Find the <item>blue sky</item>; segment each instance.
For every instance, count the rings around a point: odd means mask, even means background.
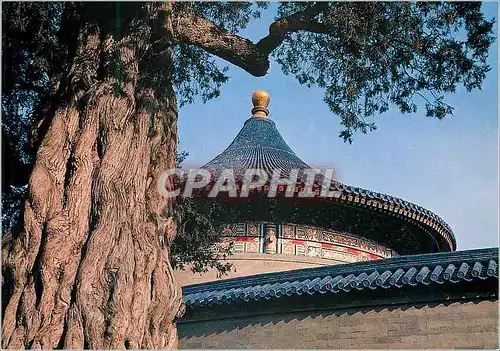
[[[456,236],[459,250],[498,246],[498,47],[496,41],[490,51],[489,63],[492,69],[484,83],[481,91],[467,92],[463,89],[448,97],[447,102],[455,108],[453,116],[440,121],[426,117],[422,110],[414,114],[401,114],[394,108],[374,118],[378,129],[366,135],[356,134],[353,144],[344,143],[338,136],[341,130],[340,119],[331,113],[322,99],[322,89],[302,87],[292,76],[285,76],[277,63],[272,62],[269,74],[261,78],[256,78],[229,63],[231,79],[222,89],[220,98],[203,104],[200,100],[181,109],[179,117],[180,149],[191,153],[185,163],[198,165],[206,163],[226,148],[240,130],[245,120],[250,116],[252,92],[259,89],[266,90],[271,94],[270,114],[284,138],[299,157],[312,166],[334,167],[341,182],[400,197],[429,209],[443,218],[452,228]],[[254,42],[266,35],[274,14],[271,7],[259,21],[255,21],[241,34]],[[488,18],[497,17],[497,3],[484,3],[483,8]]]

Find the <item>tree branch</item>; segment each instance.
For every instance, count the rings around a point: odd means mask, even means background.
[[[267,72],[269,68],[269,63],[268,54],[260,51],[256,45],[249,40],[239,36],[232,32],[222,28],[207,20],[198,16],[190,15],[183,15],[174,21],[174,31],[176,42],[192,44],[200,47],[210,53],[230,62],[255,76],[264,76]]]
[[[320,2],[304,10],[273,22],[270,26],[268,35],[255,44],[249,40],[218,26],[212,22],[195,15],[184,13],[176,17],[174,21],[174,34],[176,43],[185,43],[198,46],[210,53],[230,62],[255,76],[264,76],[269,68],[269,54],[283,42],[287,34],[303,30],[318,33],[327,33],[326,26],[314,20],[317,15],[327,9],[328,3]]]
[[[277,20],[270,25],[268,35],[262,39],[256,44],[260,51],[269,53],[281,45],[288,34],[302,30],[316,33],[327,34],[327,28],[325,25],[314,20],[317,15],[326,10],[328,6],[328,2],[319,2],[314,5],[302,11],[293,14],[287,17]]]

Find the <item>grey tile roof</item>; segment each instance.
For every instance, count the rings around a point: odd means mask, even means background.
[[[190,308],[199,308],[205,306],[263,299],[276,299],[286,296],[308,294],[345,293],[355,290],[393,289],[405,286],[413,286],[438,284],[471,283],[475,280],[498,279],[498,248],[406,256],[377,261],[363,262],[344,265],[338,265],[266,274],[193,285],[184,287],[183,291],[185,304]]]

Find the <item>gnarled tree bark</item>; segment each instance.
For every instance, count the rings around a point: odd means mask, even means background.
[[[71,65],[64,74],[59,88],[62,97],[37,153],[35,165],[29,181],[29,197],[25,204],[23,231],[3,241],[3,273],[4,287],[11,286],[3,316],[2,343],[3,348],[169,348],[178,346],[174,320],[181,307],[181,290],[175,282],[169,260],[169,249],[176,227],[169,213],[170,203],[156,192],[156,180],[162,171],[175,166],[177,109],[171,82],[172,52],[168,39],[172,30],[158,4],[151,5],[141,16],[150,20],[142,21],[127,20],[128,15],[138,16],[139,5],[123,5],[120,23],[114,23],[120,4],[104,6],[86,3],[78,10],[81,18],[76,52]]]

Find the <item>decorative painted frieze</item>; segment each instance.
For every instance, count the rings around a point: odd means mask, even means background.
[[[353,262],[366,261],[392,257],[397,255],[393,250],[373,241],[352,235],[314,227],[291,224],[278,225],[271,223],[248,222],[228,225],[224,228],[222,242],[233,242],[233,253],[262,253],[304,256],[335,260],[348,263]]]

